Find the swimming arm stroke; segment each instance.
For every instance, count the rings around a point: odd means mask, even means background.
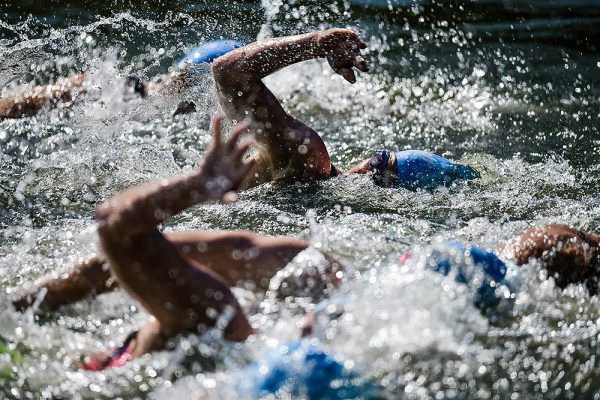
[[[287,113],[275,96],[262,81],[263,78],[284,67],[310,59],[326,58],[333,70],[353,84],[356,79],[353,68],[367,72],[367,66],[359,51],[367,47],[351,29],[332,29],[324,31],[279,38],[256,42],[234,50],[218,58],[213,62],[212,69],[220,105],[227,117],[234,122],[249,120],[255,133],[259,146],[256,158],[261,167],[256,180],[242,186],[247,187],[274,179],[285,178],[293,180],[322,179],[330,177],[331,167],[327,150],[322,140],[316,132],[305,124]]]
[[[214,118],[214,142],[196,170],[174,178],[153,182],[124,191],[97,208],[96,213],[101,247],[120,286],[136,299],[154,316],[158,323],[150,324],[146,328],[153,338],[160,341],[182,332],[200,332],[218,325],[222,315],[228,315],[222,327],[225,337],[232,340],[244,340],[253,330],[226,282],[212,271],[183,257],[178,248],[157,229],[158,224],[186,208],[202,202],[227,199],[227,194],[236,189],[253,164],[243,164],[241,160],[248,147],[236,145],[237,138],[247,127],[238,125],[224,144],[221,138],[221,116]],[[155,340],[149,340],[135,349],[139,355],[158,347]]]

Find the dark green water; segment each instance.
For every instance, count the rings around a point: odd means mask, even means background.
[[[288,109],[321,132],[335,164],[343,168],[369,156],[377,148],[428,150],[475,165],[482,173],[480,181],[430,193],[380,189],[366,177],[343,177],[324,182],[282,188],[265,185],[242,194],[239,204],[198,206],[180,215],[166,229],[250,229],[265,234],[298,236],[346,261],[354,273],[331,302],[344,304],[344,317],[320,334],[326,348],[381,387],[385,398],[435,399],[456,398],[595,398],[600,388],[598,339],[600,303],[579,286],[560,291],[532,265],[508,271],[520,288],[512,307],[495,320],[482,316],[473,304],[473,289],[417,268],[398,268],[398,256],[407,250],[425,257],[430,242],[453,238],[492,247],[532,225],[558,222],[600,232],[600,58],[598,51],[600,8],[592,2],[497,2],[391,3],[391,9],[343,2],[149,2],[0,2],[0,7],[0,84],[5,92],[30,81],[43,83],[84,69],[98,90],[72,107],[45,111],[36,117],[0,122],[0,286],[5,293],[27,286],[45,273],[57,273],[95,250],[94,206],[120,188],[192,167],[208,143],[208,121],[216,107],[210,74],[199,77],[197,88],[184,96],[197,102],[199,113],[173,119],[170,115],[181,97],[125,102],[120,99],[122,77],[134,71],[148,78],[166,70],[198,42],[221,37],[253,41],[259,35],[284,35],[333,26],[355,26],[368,43],[371,74],[362,74],[354,87],[334,76],[321,62],[310,62],[283,70],[266,81]],[[0,314],[0,398],[239,398],[233,387],[237,370],[264,350],[297,336],[298,302],[247,301],[253,323],[261,332],[248,343],[238,347],[210,338],[181,338],[171,352],[160,353],[106,373],[83,373],[68,366],[79,354],[117,344],[149,317],[128,296],[118,292],[47,315],[19,314],[10,309],[6,294]]]

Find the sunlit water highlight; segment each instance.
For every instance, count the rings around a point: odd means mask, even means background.
[[[560,291],[533,265],[508,268],[519,289],[510,303],[495,315],[482,315],[473,304],[473,288],[423,268],[431,245],[447,239],[472,242],[491,249],[531,225],[558,222],[600,232],[599,150],[600,61],[596,55],[574,47],[520,42],[504,44],[475,35],[477,24],[465,30],[442,24],[434,29],[378,19],[382,12],[366,12],[341,1],[331,7],[263,1],[263,5],[200,4],[164,14],[121,12],[105,18],[91,13],[75,22],[67,17],[53,21],[7,14],[0,27],[5,34],[0,41],[0,82],[14,85],[33,79],[42,82],[84,69],[91,78],[89,95],[70,107],[44,111],[37,117],[0,123],[0,284],[4,292],[27,286],[46,273],[57,273],[96,251],[93,206],[129,185],[177,173],[194,165],[209,141],[208,122],[216,106],[209,72],[198,75],[198,87],[182,97],[196,101],[198,114],[170,117],[181,96],[123,102],[121,78],[134,71],[147,78],[167,69],[200,40],[222,37],[243,39],[298,32],[339,23],[357,26],[370,46],[371,71],[351,87],[317,61],[291,67],[266,80],[288,109],[321,132],[336,166],[343,169],[369,156],[374,149],[424,149],[475,165],[483,178],[430,193],[378,188],[365,176],[340,177],[324,182],[287,186],[265,185],[241,194],[235,205],[204,205],[182,212],[166,229],[249,229],[265,234],[298,236],[344,261],[349,267],[344,285],[319,300],[300,298],[283,300],[273,292],[264,296],[238,292],[259,333],[244,345],[229,344],[215,335],[179,338],[171,351],[148,356],[119,369],[96,373],[71,368],[81,354],[116,346],[149,316],[121,291],[40,316],[15,313],[4,294],[0,314],[0,394],[12,398],[240,398],[235,377],[257,356],[297,337],[304,310],[321,310],[315,335],[330,352],[382,390],[383,398],[594,398],[599,390],[598,349],[600,305],[579,286]],[[398,258],[409,250],[415,257],[403,266]]]

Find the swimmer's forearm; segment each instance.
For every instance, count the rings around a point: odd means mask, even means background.
[[[111,276],[107,262],[102,257],[94,256],[79,264],[65,274],[55,278],[45,279],[37,284],[33,289],[13,302],[14,307],[18,310],[22,310],[34,304],[37,300],[38,296],[44,292],[39,307],[45,310],[54,310],[61,306],[73,303],[86,298],[111,291],[117,287],[117,283]]]
[[[237,49],[219,58],[213,62],[213,73],[218,82],[222,77],[230,82],[234,80],[250,80],[261,79],[287,66],[314,58],[323,58],[327,56],[328,50],[321,40],[321,32],[312,32],[307,34],[277,38],[252,43],[246,46]]]
[[[47,104],[53,104],[62,101],[71,101],[73,97],[73,90],[82,88],[85,78],[85,74],[79,74],[70,77],[59,83],[36,87],[18,95],[0,99],[0,118],[18,118],[27,115],[33,114],[38,111]]]
[[[116,195],[108,201],[99,206],[96,210],[96,218],[99,222],[99,230],[108,229],[122,238],[131,237],[155,227],[172,216],[193,205],[216,198],[210,196],[209,186],[218,184],[218,182],[208,182],[202,169],[197,169],[191,172],[172,178],[152,182],[128,189]]]

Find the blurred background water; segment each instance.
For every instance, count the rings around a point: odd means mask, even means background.
[[[4,95],[24,83],[44,83],[84,70],[91,79],[92,93],[69,107],[47,110],[32,118],[0,121],[0,286],[3,290],[0,315],[0,398],[238,398],[233,377],[248,362],[264,351],[297,336],[302,310],[316,306],[308,300],[274,300],[272,296],[244,301],[259,334],[243,345],[233,345],[214,338],[181,337],[175,348],[103,373],[81,372],[69,366],[80,354],[118,344],[149,317],[134,301],[119,291],[48,314],[17,313],[9,307],[8,295],[47,273],[58,273],[95,250],[94,205],[131,184],[170,175],[192,167],[208,143],[209,118],[217,108],[210,72],[199,75],[195,89],[181,96],[123,102],[122,78],[134,72],[147,79],[167,70],[200,41],[227,37],[246,41],[336,26],[355,27],[369,45],[370,74],[362,74],[355,85],[347,84],[320,61],[307,62],[281,71],[265,80],[288,109],[322,134],[336,167],[345,168],[370,156],[374,149],[424,149],[477,166],[482,179],[429,193],[378,188],[366,176],[340,177],[328,181],[282,187],[267,184],[242,194],[237,205],[202,205],[176,216],[166,229],[247,229],[267,234],[297,236],[345,261],[351,272],[341,289],[319,305],[344,309],[343,316],[320,331],[323,346],[384,390],[383,398],[446,399],[597,398],[600,384],[599,365],[600,304],[580,286],[561,291],[534,265],[508,269],[521,286],[511,308],[496,317],[483,316],[473,305],[474,290],[414,266],[399,268],[399,255],[408,250],[425,257],[430,242],[454,238],[492,248],[532,225],[558,222],[600,232],[600,42],[600,2],[572,0],[526,1],[319,1],[263,0],[259,2],[208,1],[0,1],[0,84]],[[172,110],[184,97],[197,103],[198,113],[172,118]]]

